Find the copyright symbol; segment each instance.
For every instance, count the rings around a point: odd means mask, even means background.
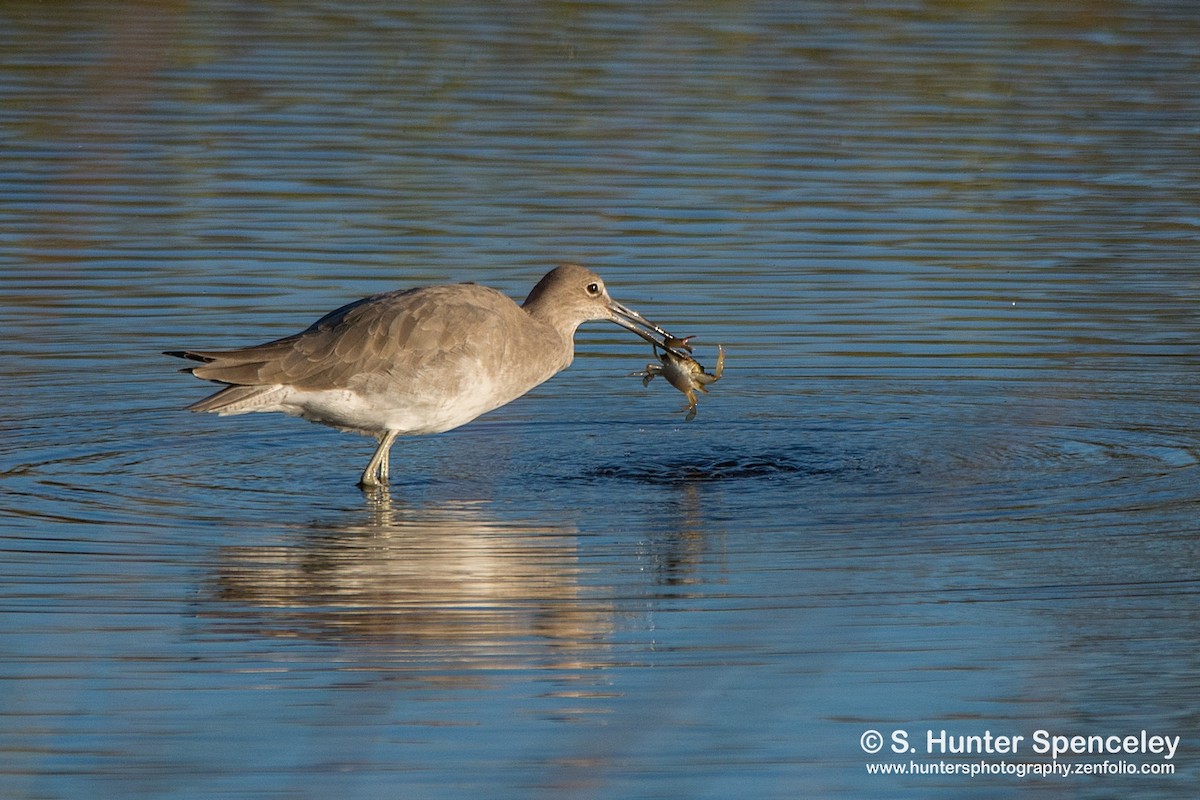
[[[860,736],[860,746],[867,754],[874,754],[880,752],[884,744],[884,738],[882,734],[875,730],[868,730]]]

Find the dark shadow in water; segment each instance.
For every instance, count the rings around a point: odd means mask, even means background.
[[[869,474],[876,471],[864,458],[820,451],[815,448],[793,448],[786,452],[778,451],[708,454],[691,452],[679,457],[652,459],[642,458],[638,461],[598,467],[585,472],[584,477],[590,479],[616,479],[654,485],[678,485],[732,481],[819,478]]]

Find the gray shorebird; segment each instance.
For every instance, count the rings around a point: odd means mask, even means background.
[[[390,450],[397,436],[437,433],[453,429],[519,397],[570,365],[574,355],[574,334],[583,321],[608,319],[662,348],[671,334],[610,297],[601,278],[585,267],[569,264],[554,268],[537,283],[521,306],[497,290],[471,283],[432,286],[372,295],[329,312],[302,332],[259,345],[228,351],[182,350],[164,353],[200,363],[183,371],[225,387],[186,408],[226,415],[273,411],[376,437],[378,444],[358,483],[372,488],[387,483]]]

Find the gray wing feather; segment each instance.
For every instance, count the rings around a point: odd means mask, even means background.
[[[229,351],[171,351],[175,355],[202,363],[189,369],[196,377],[244,388],[289,385],[304,389],[351,387],[365,376],[420,371],[434,361],[483,349],[471,343],[469,331],[478,336],[488,325],[480,326],[481,317],[524,314],[511,299],[487,287],[460,285],[398,291],[365,298],[328,313],[303,332],[255,346]]]

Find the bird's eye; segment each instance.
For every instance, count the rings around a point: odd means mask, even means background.
[[[588,295],[594,297],[599,296],[601,292],[601,288],[600,284],[596,282],[591,282],[586,287],[586,291]]]

